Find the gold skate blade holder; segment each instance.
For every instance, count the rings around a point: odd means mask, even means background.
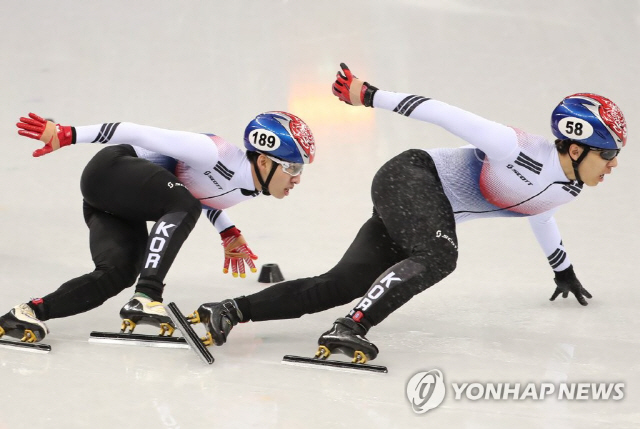
[[[128,328],[129,329],[129,333],[133,333],[134,330],[136,326],[136,323],[129,319],[123,319],[121,327],[121,333],[126,333]]]
[[[215,344],[215,343],[210,333],[208,332],[207,332],[205,337],[202,337],[201,340],[204,345],[207,346],[207,347],[212,345]]]
[[[315,355],[315,358],[323,360],[326,360],[331,354],[331,352],[327,347],[323,346],[319,346],[318,350]]]
[[[166,332],[168,337],[171,337],[175,330],[175,328],[168,323],[161,323],[160,326],[160,331],[161,329],[159,336],[164,336]]]
[[[22,342],[31,343],[35,343],[37,338],[36,339],[36,335],[30,330],[25,328],[24,335],[20,341]]]
[[[356,351],[354,352],[354,356],[352,362],[352,363],[356,363],[365,364],[368,360],[365,354],[361,351]]]
[[[191,324],[194,324],[201,323],[201,320],[197,311],[194,311],[193,313],[186,317],[187,321]]]

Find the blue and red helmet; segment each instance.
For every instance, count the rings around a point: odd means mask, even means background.
[[[309,164],[313,161],[315,154],[315,142],[310,128],[298,117],[290,113],[279,111],[272,111],[257,115],[246,127],[244,135],[244,145],[247,150],[259,152],[292,163]]]
[[[605,97],[589,93],[579,93],[564,98],[553,111],[551,117],[551,126],[554,136],[562,140],[572,140],[590,147],[602,149],[620,149],[625,146],[627,137],[626,121],[621,111],[615,103]]]

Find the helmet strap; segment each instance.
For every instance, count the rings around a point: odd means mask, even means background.
[[[572,160],[574,159],[570,157],[572,164],[575,176],[575,180],[579,182],[579,183],[583,183],[583,182],[580,177],[578,170],[579,165],[588,154],[590,150],[591,149],[587,146],[581,146],[583,149],[583,151],[577,159],[578,160]]]
[[[272,162],[272,166],[266,180],[263,180],[257,164],[257,158],[253,161],[253,165],[256,176],[262,188],[261,192],[267,196],[271,195],[268,189],[271,180],[279,164]]]

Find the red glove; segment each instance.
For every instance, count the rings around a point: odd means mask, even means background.
[[[33,113],[29,113],[29,118],[21,117],[19,122],[15,125],[19,128],[18,132],[20,135],[44,142],[45,146],[32,152],[34,157],[38,157],[47,154],[60,148],[74,143],[74,130],[69,126],[62,126],[46,120]]]
[[[225,274],[229,272],[229,267],[231,264],[232,276],[238,278],[238,272],[241,278],[246,278],[244,263],[249,266],[251,272],[255,273],[257,270],[253,261],[259,258],[249,248],[244,238],[236,227],[232,226],[221,233],[222,243],[224,250],[225,257],[223,271]]]
[[[336,80],[333,85],[332,89],[334,94],[342,101],[348,104],[355,106],[363,105],[366,107],[373,107],[373,97],[378,88],[375,87],[359,79],[351,73],[346,64],[342,63],[340,65],[342,72],[338,71]]]

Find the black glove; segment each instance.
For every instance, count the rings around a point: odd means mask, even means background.
[[[556,274],[554,280],[557,286],[555,291],[549,301],[553,301],[562,293],[562,298],[567,298],[569,293],[569,292],[573,293],[580,304],[584,306],[589,305],[585,298],[585,297],[591,299],[592,295],[581,285],[574,272],[572,264],[567,269],[554,273]]]

